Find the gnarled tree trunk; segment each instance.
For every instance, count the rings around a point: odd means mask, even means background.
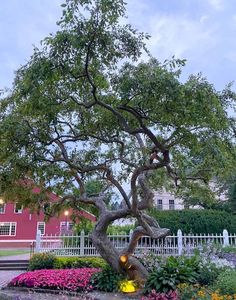
[[[157,222],[151,217],[144,214],[139,219],[144,226],[137,226],[133,232],[128,246],[121,251],[120,252],[117,250],[109,239],[106,232],[108,226],[115,217],[116,213],[119,214],[118,210],[111,218],[110,213],[104,213],[99,219],[90,237],[94,245],[100,254],[108,263],[113,269],[119,273],[125,274],[128,279],[135,280],[137,284],[141,287],[143,286],[148,276],[148,272],[142,263],[133,255],[139,239],[144,235],[148,235],[154,238],[162,238],[166,236],[169,232],[169,230],[164,228],[160,228]],[[144,228],[145,226],[148,230]]]

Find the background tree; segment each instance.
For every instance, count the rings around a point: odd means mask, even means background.
[[[229,177],[224,181],[222,186],[221,187],[226,196],[227,200],[225,203],[226,209],[231,212],[236,213],[236,178],[235,173]]]
[[[228,106],[235,107],[235,95],[228,87],[220,93],[201,75],[190,76],[184,84],[179,79],[184,61],[176,59],[162,63],[151,57],[146,63],[138,61],[145,48],[144,41],[148,36],[135,30],[128,24],[124,24],[125,8],[123,0],[67,0],[64,6],[62,19],[58,23],[60,27],[57,33],[46,38],[42,43],[41,49],[36,48],[28,63],[17,71],[12,92],[1,101],[0,147],[0,192],[5,199],[20,200],[33,209],[38,202],[38,198],[46,199],[48,191],[52,190],[61,196],[60,202],[53,205],[54,212],[63,209],[64,204],[78,210],[82,204],[95,206],[100,214],[91,236],[93,243],[100,253],[116,271],[127,273],[132,277],[141,281],[146,278],[147,272],[140,262],[132,256],[139,238],[143,235],[159,238],[166,236],[169,230],[160,227],[157,221],[145,212],[152,206],[154,197],[152,189],[165,185],[170,189],[177,186],[179,191],[189,190],[193,184],[195,189],[207,188],[209,179],[224,171],[235,162],[235,150],[232,138],[232,119],[227,116]],[[110,242],[106,233],[108,227],[115,219],[130,217],[136,217],[138,225],[135,229],[128,247],[119,253]],[[106,194],[111,186],[119,192],[122,202],[122,207],[115,210],[109,209],[106,203]],[[103,188],[98,195],[91,195],[86,192],[86,183],[91,179],[102,182]],[[32,195],[32,188],[35,184],[41,187],[41,195]],[[128,257],[128,263],[121,265],[119,258],[122,253]],[[130,192],[127,193],[123,186],[124,181],[129,185]],[[129,273],[130,264],[137,272]]]

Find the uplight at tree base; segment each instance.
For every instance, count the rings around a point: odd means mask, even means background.
[[[120,257],[120,261],[122,264],[126,264],[128,260],[128,256],[126,255],[121,255]]]
[[[120,285],[120,291],[124,293],[132,293],[137,291],[138,290],[137,285],[133,280],[125,280],[121,282]]]

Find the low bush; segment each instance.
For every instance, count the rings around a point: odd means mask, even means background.
[[[95,268],[99,268],[103,269],[107,267],[108,266],[107,262],[103,259],[99,257],[57,257],[54,263],[54,268],[57,269],[62,269],[79,268],[88,267]]]
[[[29,262],[29,270],[31,271],[43,269],[53,269],[55,261],[56,261],[56,257],[52,254],[46,253],[38,253],[33,255]]]
[[[153,270],[158,268],[165,263],[166,259],[163,257],[157,256],[156,254],[149,252],[150,253],[145,253],[141,256],[140,260],[141,262],[147,270],[148,272],[152,272]]]
[[[208,300],[232,300],[236,299],[236,294],[224,294],[220,293],[218,289],[213,290],[203,287],[199,285],[180,284],[179,286],[178,284],[178,296],[179,294],[181,300]]]
[[[125,278],[120,274],[116,273],[114,270],[109,267],[108,267],[103,270],[93,275],[91,279],[91,283],[93,287],[101,291],[110,292],[119,290],[119,283]]]
[[[228,247],[223,247],[221,250],[221,252],[226,253],[232,253],[236,254],[236,247],[234,246],[235,247],[231,246],[226,246]]]
[[[182,257],[168,257],[165,262],[161,263],[159,267],[153,270],[146,282],[144,290],[145,294],[151,293],[152,290],[162,293],[166,293],[170,291],[174,291],[179,283],[193,283],[197,281],[198,273],[197,274],[198,266],[198,262],[199,264],[198,258],[194,257],[190,258]]]
[[[206,285],[208,286],[213,284],[219,275],[223,272],[228,269],[233,269],[235,268],[233,263],[223,258],[223,248],[218,246],[211,243],[207,243],[198,254],[199,256],[199,263],[197,273],[198,271],[198,283],[202,285]]]
[[[107,233],[111,235],[129,235],[131,229],[132,230],[133,230],[135,226],[131,224],[129,225],[110,225],[108,228]]]
[[[191,285],[184,283],[177,285],[178,291],[179,296],[180,294],[180,299],[183,300],[197,299],[201,299],[208,295],[205,290],[200,287],[200,285]]]
[[[213,284],[214,282],[222,271],[222,269],[217,267],[214,263],[208,263],[204,264],[200,264],[198,272],[198,276],[197,280],[199,284],[208,286],[209,285]]]
[[[91,284],[90,285],[91,276],[99,271],[99,269],[91,268],[84,268],[82,269],[58,270],[38,270],[21,274],[15,278],[10,282],[9,286],[19,287],[38,288],[48,289],[65,290],[77,292],[82,291],[91,291],[93,288]]]
[[[231,295],[236,294],[236,271],[234,270],[227,270],[225,271],[219,275],[214,285],[222,294],[229,294]]]

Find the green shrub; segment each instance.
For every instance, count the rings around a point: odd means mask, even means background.
[[[202,265],[200,269],[199,267],[198,273],[198,277],[197,280],[200,285],[205,285],[207,286],[213,284],[219,275],[222,271],[222,268],[217,268],[215,264],[213,263],[207,263],[209,264]]]
[[[226,253],[235,253],[236,255],[236,247],[234,246],[229,246],[225,247],[222,247],[221,252]]]
[[[91,283],[94,288],[99,290],[102,291],[108,292],[117,291],[119,290],[119,283],[125,278],[120,274],[116,273],[114,270],[109,267],[108,267],[104,269],[104,270],[93,275],[92,278]]]
[[[225,228],[230,232],[236,232],[236,215],[224,211],[212,210],[206,210],[208,209],[200,210],[193,210],[193,209],[174,211],[160,211],[156,209],[152,209],[150,212],[153,217],[158,221],[161,227],[168,228],[170,229],[172,233],[177,233],[177,230],[180,229],[185,233],[194,233],[198,234],[203,233],[209,234],[210,233],[222,233]]]
[[[155,254],[151,252],[147,252],[149,253],[145,253],[140,257],[140,261],[144,266],[147,270],[148,272],[152,272],[155,269],[159,268],[163,264],[166,259],[166,258],[158,256]]]
[[[108,266],[104,259],[103,259],[99,257],[57,257],[54,264],[54,268],[59,269],[78,268],[88,267],[95,268],[101,268],[103,269],[107,267]]]
[[[221,294],[229,294],[231,295],[236,294],[236,271],[234,270],[227,270],[225,271],[219,275],[215,283],[215,287],[219,290]]]
[[[54,264],[56,260],[56,258],[53,254],[45,253],[37,253],[36,255],[35,253],[29,261],[29,269],[30,271],[44,269],[52,269],[54,268]]]
[[[178,284],[183,283],[196,283],[198,275],[197,273],[198,263],[198,258],[194,257],[190,258],[180,257],[169,257],[166,261],[161,264],[158,268],[154,269],[148,278],[145,285],[145,293],[147,294],[154,290],[158,292],[163,292],[165,293],[171,290],[175,290]]]
[[[117,225],[110,225],[108,228],[107,233],[111,235],[117,235],[115,234],[125,235],[129,235],[130,231],[134,229],[134,225],[125,225],[121,226]]]

